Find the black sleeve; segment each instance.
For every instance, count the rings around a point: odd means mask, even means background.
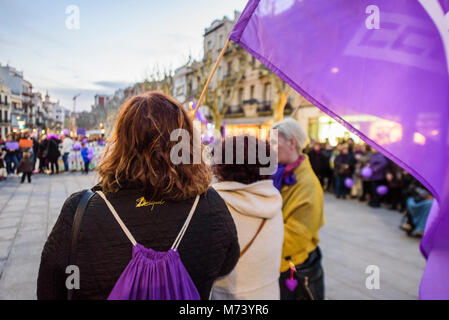
[[[219,220],[219,223],[222,228],[223,236],[219,238],[226,244],[227,250],[226,257],[221,266],[219,274],[219,277],[224,276],[228,274],[233,270],[237,263],[240,255],[240,250],[237,233],[236,227],[233,219],[224,201],[220,196],[215,190],[211,188],[207,195],[210,206],[214,211],[214,215],[216,215]]]
[[[65,202],[61,210],[61,212],[45,244],[42,252],[37,284],[37,296],[38,300],[65,300],[67,297],[67,291],[65,283],[67,276],[65,272],[68,262],[69,251],[71,242],[71,231],[74,215],[78,204],[85,191],[81,191],[71,195]]]

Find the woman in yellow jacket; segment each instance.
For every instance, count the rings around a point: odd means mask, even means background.
[[[302,150],[308,139],[304,131],[298,122],[292,119],[288,119],[273,125],[273,129],[278,129],[278,170],[273,177],[274,184],[281,192],[283,202],[284,238],[281,266],[280,284],[281,300],[295,300],[324,299],[324,275],[321,263],[321,252],[318,246],[319,240],[319,229],[324,225],[323,206],[323,190],[312,168],[307,155],[303,154]]]

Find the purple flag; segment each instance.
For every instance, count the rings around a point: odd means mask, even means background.
[[[250,0],[229,38],[239,44],[311,102],[420,180],[433,194],[441,206],[432,210],[421,245],[422,252],[428,259],[420,290],[420,297],[424,299],[449,298],[449,278],[444,270],[449,270],[449,118],[449,0],[287,0]]]

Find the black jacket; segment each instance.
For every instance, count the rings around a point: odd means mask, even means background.
[[[237,263],[240,251],[235,224],[223,200],[214,189],[209,189],[207,193],[201,196],[196,210],[178,249],[182,261],[197,288],[202,299],[208,299],[213,282],[219,277],[230,273]],[[83,218],[79,235],[76,265],[80,272],[80,289],[74,292],[73,299],[106,299],[121,274],[131,259],[132,245],[100,196],[96,193],[91,200]],[[177,202],[168,201],[153,206],[138,206],[139,200],[142,196],[137,189],[123,189],[114,194],[107,194],[108,198],[137,242],[148,248],[158,251],[165,251],[169,250],[186,219],[194,199]],[[77,205],[84,191],[71,195],[64,204],[60,215],[43,249],[38,279],[37,292],[38,299],[66,299],[67,293],[65,282],[67,276],[65,270],[68,264],[72,222]]]
[[[60,155],[61,155],[58,147],[59,143],[59,140],[54,139],[50,139],[48,143],[48,153],[47,157],[52,161],[56,161]]]

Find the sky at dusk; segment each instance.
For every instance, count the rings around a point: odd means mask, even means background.
[[[189,55],[199,58],[202,52],[202,37],[205,29],[216,19],[220,19],[225,15],[232,19],[234,10],[243,11],[247,0],[131,0],[123,1],[109,0],[81,1],[51,0],[0,0],[0,64],[3,66],[7,64],[23,72],[25,79],[31,82],[35,89],[45,94],[47,89],[53,100],[60,100],[64,107],[71,109],[73,104],[72,97],[81,92],[77,105],[77,110],[89,110],[94,101],[94,94],[112,94],[115,90],[143,80],[156,66],[174,69],[186,62]],[[66,8],[71,5],[75,5],[79,8],[80,18],[80,28],[71,30],[66,27]]]

